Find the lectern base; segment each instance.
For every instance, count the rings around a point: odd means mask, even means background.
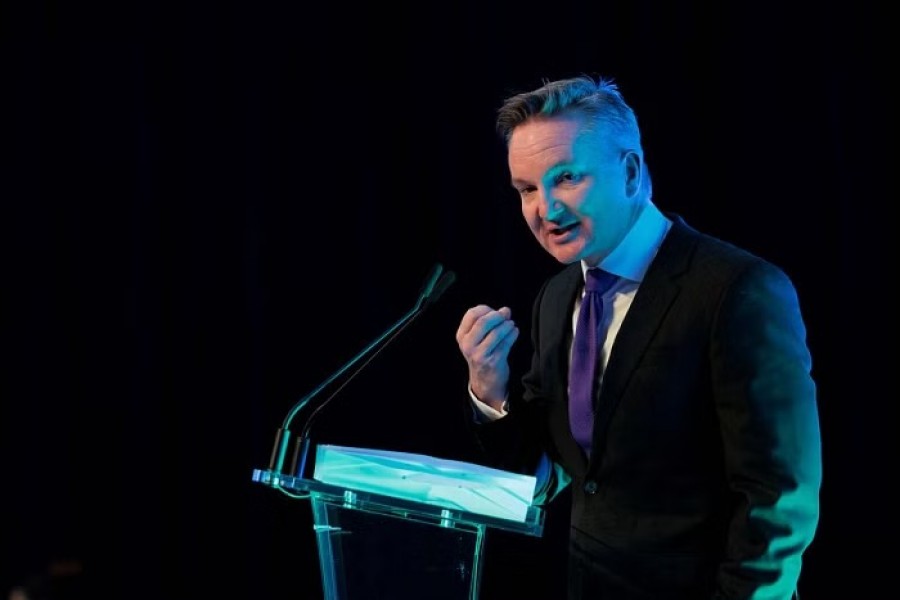
[[[479,594],[485,526],[462,523],[451,519],[441,522],[411,519],[409,515],[399,516],[361,511],[353,503],[352,496],[336,503],[333,497],[312,492],[311,498],[325,600],[476,600]]]

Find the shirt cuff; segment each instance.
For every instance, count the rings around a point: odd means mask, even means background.
[[[508,400],[505,400],[500,411],[496,410],[486,403],[478,399],[469,385],[468,392],[472,403],[475,421],[480,423],[492,421],[505,417],[508,413]]]

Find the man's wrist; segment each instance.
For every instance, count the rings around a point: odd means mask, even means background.
[[[477,412],[482,416],[490,420],[494,420],[506,416],[508,412],[508,399],[504,399],[498,406],[480,399],[474,392],[470,384],[468,388],[469,395]]]

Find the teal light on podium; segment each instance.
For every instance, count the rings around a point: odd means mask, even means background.
[[[448,509],[525,523],[535,492],[536,478],[463,462],[437,458],[427,455],[330,445],[319,445],[317,449],[314,479],[325,483],[441,507]]]

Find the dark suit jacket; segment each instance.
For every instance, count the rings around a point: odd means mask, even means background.
[[[583,284],[580,264],[571,264],[545,282],[535,301],[531,326],[533,353],[530,371],[522,378],[523,394],[511,396],[508,417],[476,427],[477,435],[494,466],[528,473],[543,452],[572,477],[571,539],[573,551],[591,559],[601,586],[611,599],[789,598],[799,575],[801,554],[811,541],[817,524],[821,466],[816,394],[804,325],[793,285],[782,270],[752,254],[690,228],[677,216],[669,215],[675,222],[643,280],[615,341],[597,398],[592,457],[588,460],[570,434],[567,416],[567,368],[573,306]]]

